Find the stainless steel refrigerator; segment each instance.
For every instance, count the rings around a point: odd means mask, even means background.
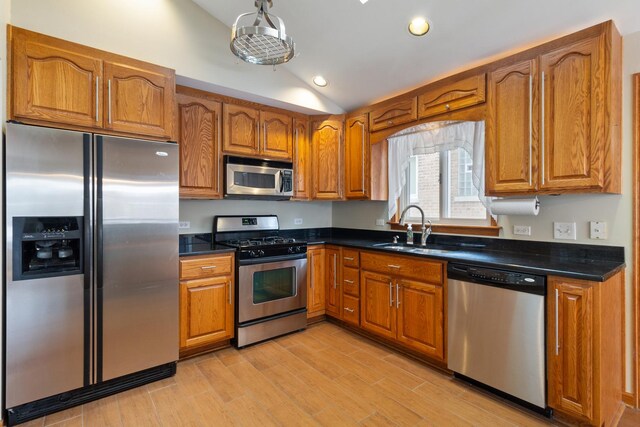
[[[6,127],[5,158],[6,253],[5,298],[5,403],[9,423],[15,423],[174,374],[178,351],[178,152],[176,144],[140,140],[8,123]]]

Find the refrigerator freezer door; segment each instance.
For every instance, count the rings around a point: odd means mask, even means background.
[[[178,148],[176,144],[134,140],[107,136],[96,136],[97,206],[96,210],[97,244],[96,263],[98,342],[98,381],[107,380],[177,360],[178,353]]]
[[[90,135],[81,133],[7,123],[6,128],[6,295],[6,341],[5,348],[6,408],[82,387],[88,379],[88,343],[84,335],[88,314],[85,310],[85,280],[82,274],[15,281],[12,270],[14,247],[13,217],[84,216],[85,170],[84,157],[88,155]]]

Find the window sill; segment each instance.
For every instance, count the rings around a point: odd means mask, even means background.
[[[440,224],[432,224],[432,231],[435,233],[451,234],[472,235],[498,237],[502,227],[495,225],[490,226],[464,225]],[[406,226],[402,226],[397,222],[388,222],[392,230],[406,230]],[[411,223],[415,226],[414,231],[419,233],[421,224],[419,223]]]

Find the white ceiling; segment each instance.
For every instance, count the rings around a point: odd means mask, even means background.
[[[310,85],[313,75],[321,74],[330,82],[328,87],[317,90],[347,111],[400,93],[512,50],[527,47],[589,26],[612,18],[623,35],[640,31],[640,0],[369,0],[364,6],[357,0],[274,0],[271,12],[284,20],[288,34],[294,38],[299,55],[282,67]],[[230,28],[239,13],[255,11],[254,0],[192,0]],[[425,37],[411,36],[407,30],[408,22],[417,15],[425,15],[433,27]]]

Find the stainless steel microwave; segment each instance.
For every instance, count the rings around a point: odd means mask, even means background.
[[[293,194],[293,163],[228,156],[224,156],[224,163],[225,172],[224,177],[225,198],[284,200],[290,199]]]

